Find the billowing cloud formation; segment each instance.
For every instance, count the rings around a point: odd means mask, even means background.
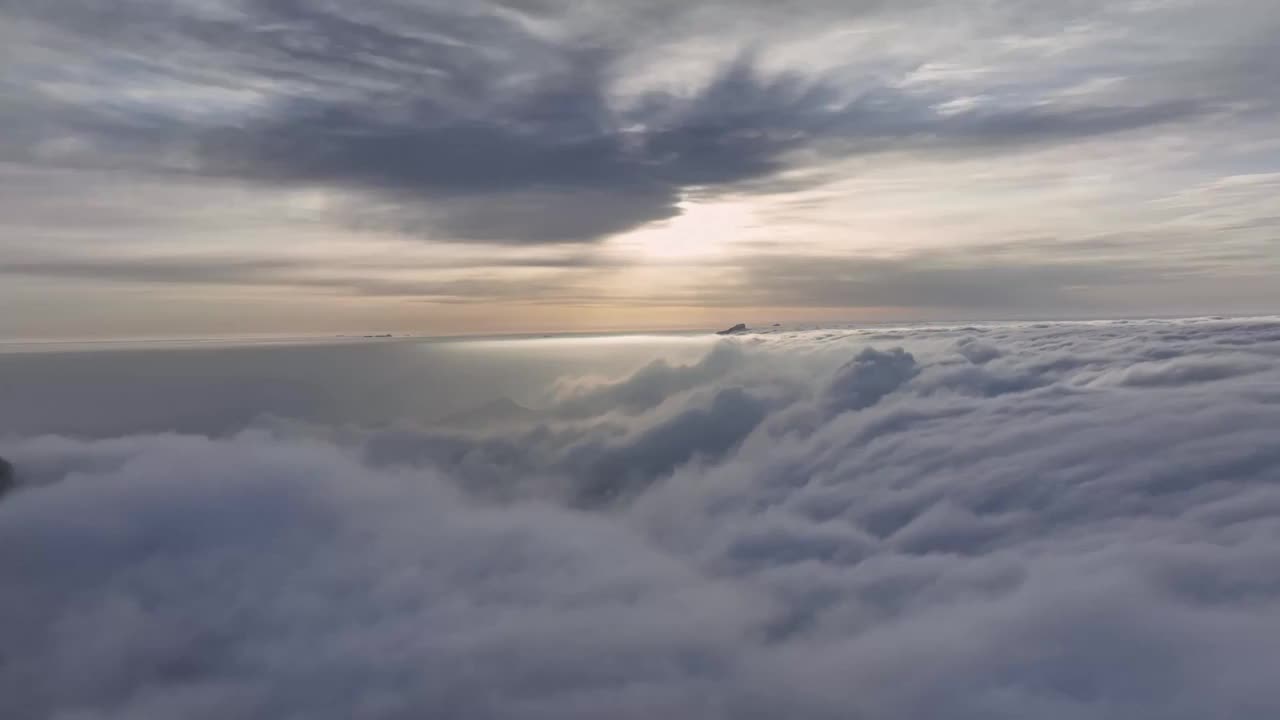
[[[459,717],[1144,718],[1273,717],[1280,709],[1273,673],[1280,641],[1280,443],[1280,323],[1204,320],[791,332],[729,340],[702,363],[656,365],[610,384],[568,378],[536,408],[497,403],[488,412],[508,419],[489,431],[437,428],[366,429],[271,422],[230,435],[139,435],[93,440],[49,436],[6,438],[0,448],[20,469],[24,486],[0,504],[0,715],[91,718]]]
[[[249,102],[208,118],[125,106],[99,112],[76,105],[53,118],[90,148],[79,162],[130,166],[292,185],[371,191],[384,202],[369,201],[353,211],[360,221],[392,222],[405,229],[432,228],[444,238],[521,243],[585,241],[675,215],[682,187],[719,184],[767,175],[780,169],[779,156],[826,123],[833,90],[796,76],[763,77],[747,58],[731,63],[692,98],[650,96],[629,113],[610,105],[608,75],[624,50],[583,39],[545,36],[514,14],[482,3],[473,6],[385,3],[360,10],[328,3],[291,0],[253,3],[203,14],[149,2],[130,2],[107,13],[76,3],[19,4],[14,13],[31,23],[33,36],[93,36],[97,51],[108,55],[147,44],[154,50],[137,61],[139,74],[177,75],[172,80],[196,87],[235,81],[248,85]],[[202,79],[171,67],[175,54],[208,63]],[[54,137],[44,118],[28,117],[30,131]],[[29,153],[30,144],[10,147],[10,152]]]
[[[833,141],[841,155],[927,147],[966,151],[999,146],[1063,142],[1096,135],[1146,128],[1207,113],[1210,98],[1160,99],[1137,103],[1016,104],[955,113],[939,106],[950,99],[877,78],[870,87],[846,86],[829,77],[760,69],[750,53],[727,59],[689,93],[653,90],[631,98],[616,87],[645,59],[633,42],[592,27],[574,31],[564,8],[520,11],[487,3],[374,3],[362,8],[314,0],[276,0],[183,7],[138,0],[105,9],[59,1],[15,4],[8,12],[46,53],[67,43],[91,43],[92,54],[125,62],[111,82],[171,85],[170,93],[208,96],[209,113],[155,91],[115,99],[105,107],[87,106],[36,84],[15,113],[24,136],[4,149],[30,162],[50,140],[75,138],[72,163],[181,172],[291,185],[366,190],[384,197],[356,214],[374,220],[389,203],[401,228],[429,227],[445,238],[521,243],[599,240],[617,232],[676,215],[683,191],[770,177],[784,169],[783,154]],[[652,18],[680,38],[683,13],[669,11]],[[199,63],[199,69],[174,67],[177,61]]]

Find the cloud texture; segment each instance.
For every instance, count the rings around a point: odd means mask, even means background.
[[[31,718],[589,718],[1269,718],[1280,712],[1274,670],[1280,651],[1280,322],[1200,320],[781,332],[726,340],[699,363],[662,362],[617,380],[565,378],[535,408],[499,402],[470,415],[475,424],[378,428],[268,421],[225,435],[140,434],[100,439],[5,437],[0,452],[19,466],[24,486],[0,503],[0,716]]]
[[[0,0],[0,304],[0,338],[71,338],[358,332],[369,327],[434,333],[711,327],[719,318],[708,308],[773,309],[784,319],[927,319],[1273,313],[1280,167],[1275,0],[908,0],[792,1],[662,0],[116,0]]]
[[[882,67],[855,80],[833,71],[766,70],[753,46],[766,46],[765,26],[732,38],[730,48],[717,47],[696,24],[698,14],[730,22],[742,11],[716,3],[646,13],[604,2],[597,13],[576,13],[566,4],[379,2],[356,8],[322,0],[264,0],[181,5],[131,0],[106,11],[80,2],[54,1],[0,5],[22,31],[17,57],[30,63],[37,77],[15,88],[21,101],[9,114],[20,129],[16,142],[0,145],[0,157],[27,163],[118,168],[264,182],[273,186],[330,187],[374,195],[356,215],[447,239],[509,243],[587,242],[678,214],[683,191],[767,179],[758,189],[775,188],[788,153],[821,149],[843,156],[931,148],[968,154],[1026,145],[1057,145],[1095,136],[1152,128],[1210,113],[1223,99],[1200,95],[1031,104],[1019,101],[956,109],[936,88],[907,88],[900,75],[918,58],[879,57]],[[626,87],[662,49],[693,40],[713,62],[630,93]],[[110,65],[105,70],[76,64],[59,70],[44,63],[76,46]],[[863,13],[820,2],[806,13],[836,23],[857,22]],[[83,85],[93,76],[119,88],[101,108],[84,102],[96,91]],[[644,27],[641,33],[612,33],[607,15]],[[41,157],[60,138],[70,151]],[[1017,22],[1000,12],[995,26]],[[778,22],[767,10],[755,22]],[[199,66],[175,68],[175,58]]]

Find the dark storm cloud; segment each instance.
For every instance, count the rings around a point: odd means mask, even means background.
[[[1218,715],[1262,719],[1280,712],[1274,674],[1280,616],[1280,451],[1273,434],[1280,417],[1280,328],[1274,319],[935,326],[780,332],[729,339],[704,360],[592,383],[574,376],[548,406],[465,433],[453,428],[362,429],[346,425],[352,408],[337,408],[334,426],[279,423],[225,435],[135,434],[115,437],[108,423],[101,439],[9,436],[0,440],[0,452],[18,466],[23,485],[0,501],[0,712],[12,717],[173,718],[522,718],[858,718],[1188,720]],[[363,368],[385,385],[388,355],[382,345],[360,364],[348,348],[331,361],[333,378]],[[235,369],[228,356],[167,358]],[[301,355],[277,358],[282,375],[308,366]],[[162,429],[169,402],[142,396]],[[614,500],[585,512],[583,499]]]
[[[209,72],[225,74],[229,83],[242,74],[272,87],[261,111],[232,125],[188,124],[184,118],[152,116],[126,106],[109,112],[82,106],[51,108],[69,131],[84,134],[108,158],[124,146],[162,166],[172,150],[194,155],[196,172],[279,183],[332,186],[369,191],[407,207],[405,223],[420,218],[447,238],[539,242],[588,240],[676,214],[680,187],[720,183],[762,175],[779,168],[779,154],[793,146],[825,95],[798,78],[764,79],[745,60],[730,67],[695,100],[653,99],[642,115],[663,115],[665,126],[628,132],[605,102],[606,76],[617,57],[610,49],[547,41],[500,16],[420,8],[359,19],[360,14],[308,2],[251,3],[249,16],[232,20],[199,19],[137,3],[108,13],[59,3],[35,9],[41,20],[77,34],[81,42],[104,37],[122,45],[155,41],[171,52],[217,63]],[[154,54],[144,74],[186,74]],[[396,30],[377,23],[402,22]]]
[[[1192,100],[1155,101],[1129,106],[1003,106],[947,115],[934,106],[947,99],[883,84],[854,92],[835,76],[763,71],[750,52],[728,63],[690,95],[656,93],[621,104],[610,96],[612,82],[631,73],[635,49],[616,36],[584,37],[533,30],[532,21],[495,6],[382,3],[354,6],[303,0],[262,0],[241,4],[161,4],[139,0],[106,6],[60,1],[7,3],[4,11],[24,24],[16,57],[62,56],[62,69],[32,58],[8,116],[19,132],[6,153],[30,162],[49,162],[32,154],[42,139],[76,138],[80,150],[61,162],[207,175],[289,186],[339,188],[365,198],[345,219],[444,239],[525,243],[584,242],[677,215],[682,192],[694,187],[707,191],[751,180],[767,180],[785,167],[790,151],[819,148],[830,157],[911,148],[973,153],[1007,146],[1052,144],[1158,125],[1204,114],[1212,107]],[[52,99],[32,88],[67,77],[90,76],[121,89],[104,102]],[[191,96],[159,106],[130,96],[130,84],[178,83]],[[239,90],[253,95],[239,107],[193,96]]]

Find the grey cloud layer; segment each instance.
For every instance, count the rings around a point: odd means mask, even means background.
[[[190,118],[179,108],[137,108],[125,97],[104,108],[68,103],[47,106],[48,115],[19,115],[19,126],[60,129],[91,144],[87,162],[120,163],[279,183],[333,186],[374,193],[402,206],[393,221],[401,228],[430,227],[445,239],[477,239],[504,242],[586,241],[676,214],[680,187],[756,177],[778,169],[778,156],[821,117],[822,87],[793,78],[764,79],[745,62],[731,66],[696,99],[653,98],[630,118],[617,117],[604,96],[617,52],[576,40],[552,41],[481,5],[466,10],[388,5],[360,11],[307,2],[249,3],[245,14],[209,20],[136,2],[103,16],[87,8],[58,3],[26,7],[55,38],[68,34],[97,53],[117,59],[127,47],[136,77],[122,72],[121,84],[171,79],[198,94],[207,84],[242,83],[257,95],[251,109],[221,123]],[[178,57],[208,64],[196,78],[173,65]],[[658,125],[642,130],[625,128],[647,120]],[[131,50],[154,42],[152,55]]]
[[[458,717],[1148,718],[1273,717],[1280,707],[1272,672],[1280,645],[1280,492],[1280,325],[1274,320],[1198,320],[782,332],[728,341],[696,363],[657,362],[621,380],[563,379],[536,408],[497,402],[470,415],[485,430],[329,427],[274,421],[231,435],[137,435],[92,441],[51,436],[6,438],[0,451],[20,468],[25,486],[0,504],[0,713],[17,717],[70,716],[91,718]]]
[[[606,15],[622,26],[633,11],[625,6],[601,5],[591,26],[576,27],[568,10],[552,3],[533,17],[486,3],[454,4],[384,2],[359,6],[302,0],[176,5],[135,0],[106,9],[73,2],[9,2],[4,10],[14,22],[12,52],[24,77],[9,79],[7,122],[16,130],[4,151],[10,159],[190,173],[298,186],[328,186],[370,196],[364,203],[391,213],[353,211],[357,217],[440,239],[530,243],[589,241],[678,214],[681,191],[770,178],[787,166],[790,152],[811,148],[834,157],[892,149],[992,152],[1008,146],[1052,144],[1194,118],[1224,107],[1225,99],[1202,95],[1048,103],[1036,95],[953,114],[937,108],[952,97],[936,88],[903,88],[902,75],[869,68],[862,76],[765,70],[750,52],[727,60],[691,93],[656,92],[620,99],[614,85],[643,68],[649,48],[637,48],[638,39],[604,29]],[[739,9],[712,4],[680,12],[671,7],[638,13],[639,32],[681,42],[712,18],[732,19]],[[818,3],[793,10],[840,23],[835,6]],[[768,44],[748,34],[729,40],[743,46]],[[50,160],[48,146],[71,148]],[[744,16],[763,21],[759,7]]]
[[[394,329],[433,332],[615,326],[603,310],[615,306],[629,327],[710,322],[706,308],[779,308],[781,316],[1022,317],[1272,312],[1276,262],[1277,73],[1277,14],[1267,0],[1164,2],[1129,1],[694,2],[381,0],[355,4],[324,0],[127,0],[106,5],[70,0],[0,0],[0,303],[20,308],[0,321],[0,333],[13,338],[234,333],[241,302],[265,303],[253,332],[349,332],[394,318]]]

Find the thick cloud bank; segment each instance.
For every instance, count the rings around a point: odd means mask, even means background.
[[[1280,707],[1280,321],[1202,320],[795,332],[727,340],[698,364],[657,364],[613,382],[567,377],[539,407],[494,403],[461,425],[367,429],[264,422],[230,436],[138,435],[102,440],[10,436],[0,449],[19,469],[22,486],[0,503],[0,717],[61,719],[350,718],[1273,718]]]

